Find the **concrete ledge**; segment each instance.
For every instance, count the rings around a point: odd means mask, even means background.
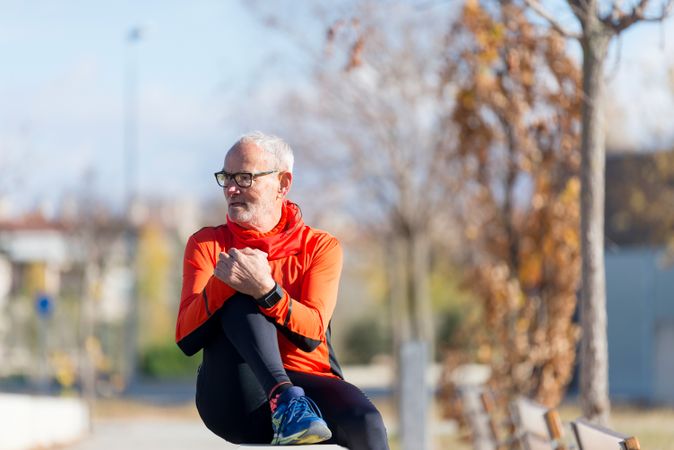
[[[237,448],[245,450],[248,449],[268,449],[272,448],[274,449],[311,450],[349,450],[344,447],[337,445],[332,444],[328,445],[315,444],[313,445],[303,445],[283,446],[261,445],[239,445]]]
[[[87,406],[81,400],[74,398],[43,397],[13,394],[0,394],[0,421],[2,428],[0,435],[0,449],[7,450],[20,450],[55,446],[74,442],[82,438],[89,431],[89,415]]]

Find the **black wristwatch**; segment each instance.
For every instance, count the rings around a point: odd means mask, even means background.
[[[259,305],[265,308],[271,308],[282,299],[284,294],[283,290],[279,284],[275,282],[275,285],[273,289],[262,297],[254,301]]]

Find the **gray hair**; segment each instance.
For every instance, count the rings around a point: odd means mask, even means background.
[[[293,151],[287,143],[279,137],[273,135],[269,135],[259,131],[253,131],[247,133],[240,137],[235,146],[245,143],[251,143],[257,146],[261,149],[273,155],[279,170],[287,171],[292,173],[294,161]]]

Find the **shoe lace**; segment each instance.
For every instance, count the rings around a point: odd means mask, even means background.
[[[282,421],[282,427],[286,424],[294,420],[298,421],[307,418],[316,417],[322,418],[320,411],[314,401],[304,395],[300,397],[294,398],[289,401],[288,407]]]

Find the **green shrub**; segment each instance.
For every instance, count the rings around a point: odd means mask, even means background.
[[[356,320],[349,325],[344,336],[343,347],[343,351],[340,355],[340,362],[347,364],[368,364],[375,355],[386,353],[391,354],[391,339],[389,330],[380,319],[366,316]]]
[[[202,359],[200,353],[191,357],[185,356],[175,344],[171,343],[148,347],[143,352],[140,359],[140,369],[142,374],[152,378],[162,379],[181,378],[188,378],[195,377],[197,369]]]
[[[450,309],[438,313],[436,321],[436,340],[438,349],[445,349],[449,348],[453,349],[462,348],[465,344],[465,336],[461,334],[462,328],[462,324],[464,320],[464,314],[460,311],[456,309]]]

